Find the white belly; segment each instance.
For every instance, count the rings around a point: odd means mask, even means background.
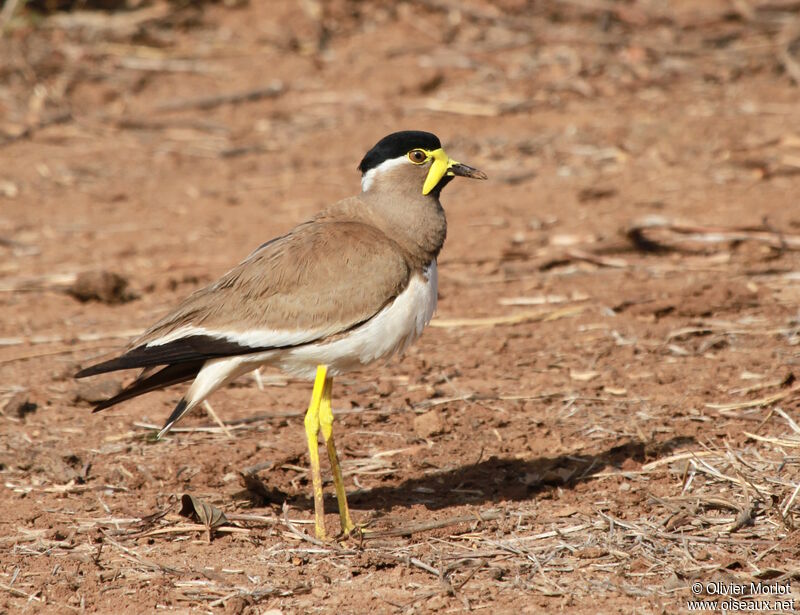
[[[304,377],[313,378],[318,364],[327,364],[331,376],[356,369],[380,359],[387,359],[395,353],[404,351],[422,332],[431,319],[436,308],[438,292],[438,275],[436,262],[432,261],[423,274],[414,274],[407,287],[395,300],[367,322],[332,342],[307,345],[283,351],[277,351],[265,361],[287,372]]]

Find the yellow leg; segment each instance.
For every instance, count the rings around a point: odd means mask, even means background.
[[[327,365],[318,365],[311,400],[304,420],[309,452],[313,489],[315,513],[315,533],[317,538],[325,539],[326,535],[324,521],[324,508],[322,484],[318,447],[318,435],[320,428],[320,406],[325,386],[327,373]]]
[[[341,470],[339,463],[332,431],[333,417],[331,402],[331,392],[333,377],[326,379],[321,400],[319,416],[321,430],[326,444],[331,466],[338,504],[342,531],[344,535],[348,535],[355,527],[350,516]]]

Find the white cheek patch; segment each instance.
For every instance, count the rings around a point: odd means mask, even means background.
[[[367,192],[373,184],[376,177],[377,176],[393,168],[406,164],[412,164],[406,155],[403,156],[386,160],[363,174],[361,182],[363,192]]]

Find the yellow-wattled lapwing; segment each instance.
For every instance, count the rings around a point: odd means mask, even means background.
[[[322,431],[331,464],[343,533],[353,530],[332,432],[331,392],[333,377],[402,351],[419,336],[433,315],[437,301],[437,258],[446,236],[446,218],[439,199],[442,189],[456,176],[486,179],[485,173],[450,159],[434,134],[418,131],[402,131],[383,137],[364,157],[359,166],[362,176],[362,193],[336,203],[284,235],[267,242],[214,283],[194,293],[132,343],[123,355],[79,371],[78,378],[124,369],[144,368],[136,380],[115,396],[96,405],[95,412],[148,392],[186,381],[193,382],[168,419],[159,437],[187,412],[205,400],[215,389],[261,366],[275,366],[291,374],[314,380],[313,392],[305,420],[314,492],[316,536],[325,537],[322,488],[318,449],[318,432]]]

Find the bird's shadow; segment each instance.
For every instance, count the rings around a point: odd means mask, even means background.
[[[351,492],[348,496],[349,505],[355,510],[388,511],[398,506],[405,507],[420,504],[433,511],[465,504],[479,504],[490,502],[529,500],[544,491],[558,487],[569,489],[582,482],[592,480],[594,476],[611,468],[621,469],[626,459],[640,463],[669,454],[677,448],[695,443],[695,438],[679,436],[663,442],[646,442],[631,440],[597,454],[570,454],[526,460],[493,456],[475,463],[448,470],[439,471],[393,485],[380,486]],[[313,508],[313,501],[306,495],[289,494],[273,487],[251,483],[241,495],[250,499],[253,505],[280,504],[287,501],[300,508]],[[326,512],[337,512],[336,498],[328,496],[325,501]]]

